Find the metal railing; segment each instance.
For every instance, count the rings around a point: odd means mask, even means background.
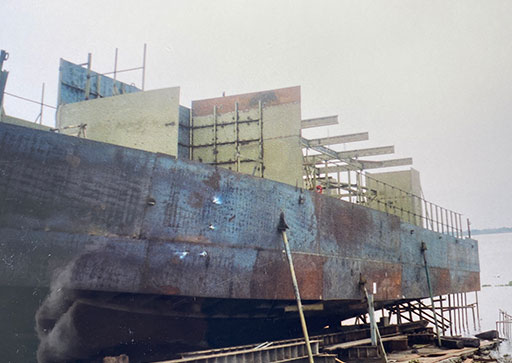
[[[496,330],[499,332],[500,336],[510,339],[512,331],[512,315],[510,315],[506,312],[500,309],[499,312],[499,319],[496,323]]]
[[[464,231],[462,214],[443,207],[422,197],[366,174],[361,171],[348,169],[337,173],[336,179],[330,176],[318,177],[312,170],[306,170],[306,184],[315,185],[322,185],[326,194],[335,196],[346,201],[362,205],[398,216],[402,220],[435,232],[452,236],[456,238],[464,238]],[[469,220],[467,220],[467,233],[471,238],[469,227]],[[343,182],[341,173],[346,174]],[[322,168],[317,168],[321,172],[316,174],[321,174]]]

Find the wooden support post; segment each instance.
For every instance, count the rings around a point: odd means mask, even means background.
[[[303,311],[299,289],[295,273],[292,256],[287,237],[286,230],[288,227],[285,221],[284,215],[281,211],[278,230],[281,233],[285,250],[287,256],[289,267],[292,279],[292,282],[301,324],[305,340],[308,355],[309,363],[314,363],[308,332],[306,322]]]

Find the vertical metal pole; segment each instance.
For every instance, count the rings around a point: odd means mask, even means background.
[[[143,53],[143,57],[142,74],[142,86],[141,88],[143,92],[145,88],[145,81],[146,63],[146,59],[147,45],[148,44],[144,43]]]
[[[429,202],[430,206],[430,210],[431,226],[431,230],[433,231],[435,230],[434,225],[434,220],[433,207],[432,203]]]
[[[117,71],[118,55],[118,48],[116,48],[115,51],[114,71],[113,78],[113,86],[112,93],[113,95],[117,95],[118,94],[116,84]]]
[[[478,293],[479,292],[475,291],[476,310],[477,312],[478,328],[478,330],[481,330],[480,319],[479,306],[478,297]]]
[[[447,329],[445,323],[444,311],[443,306],[443,299],[442,295],[440,297],[439,295],[440,310],[441,320],[442,326],[442,328],[443,336],[446,329]]]
[[[460,238],[463,238],[463,233],[462,220],[462,216],[459,212],[458,216],[459,222]]]
[[[364,290],[365,294],[369,307],[370,320],[371,328],[373,327],[374,328],[370,331],[374,330],[375,337],[378,342],[379,342],[379,346],[384,358],[384,362],[388,363],[387,355],[386,354],[382,341],[378,327],[375,320],[373,308],[373,295],[370,299],[370,296],[367,291],[366,287],[364,287]],[[370,305],[370,300],[371,302],[371,308]],[[373,344],[373,339],[372,341],[372,346]],[[373,315],[373,320],[372,318]]]
[[[332,194],[331,193],[331,189],[330,178],[327,172],[325,175],[326,181],[325,179],[326,193],[328,195]],[[327,170],[328,165],[328,161],[325,161],[325,166],[327,171],[328,169]]]
[[[86,78],[85,91],[85,100],[89,100],[90,96],[91,84],[91,76],[92,58],[92,54],[90,53],[88,53],[87,70]]]
[[[45,83],[42,83],[41,103],[40,104],[40,118],[39,123],[42,124],[43,117],[44,105],[45,86]]]
[[[348,172],[348,185],[349,189],[348,190],[349,198],[349,202],[352,203],[352,190],[351,175],[351,171],[350,169],[346,172]]]
[[[194,109],[190,108],[189,115],[189,156],[190,160],[195,160],[193,159],[194,143],[194,134],[193,115],[193,110]]]
[[[215,105],[213,109],[213,115],[214,141],[213,139],[214,147],[214,151],[213,149],[214,157],[214,162],[216,166],[218,162],[217,137],[217,106]]]
[[[263,179],[264,175],[264,159],[263,138],[263,119],[262,121],[263,113],[263,107],[261,99],[258,103],[259,117],[260,137],[259,135],[260,159],[261,164],[260,165],[261,176]]]
[[[444,208],[442,207],[440,207],[440,215],[441,229],[441,233],[444,234],[444,228],[445,230],[444,225]]]
[[[471,225],[469,218],[467,218],[467,223],[468,237],[471,238],[471,234],[470,223]]]
[[[411,223],[412,223],[411,218],[411,209],[410,207],[411,201],[408,195],[408,193],[404,192],[405,196],[404,200],[406,201],[406,204],[408,216],[408,222]]]
[[[466,327],[468,332],[470,331],[469,324],[468,314],[468,310],[467,295],[465,291],[463,294],[464,300],[464,304],[465,308],[464,309],[465,317]]]
[[[452,222],[453,220],[453,224],[455,231],[455,237],[458,238],[459,238],[458,229],[458,225],[456,212],[453,212],[452,215],[453,219]]]
[[[235,102],[235,143],[236,163],[236,171],[240,173],[240,153],[239,132],[239,106],[238,102]]]
[[[435,205],[436,222],[436,231],[439,232],[440,232],[439,215],[439,206],[437,205]]]
[[[285,221],[284,214],[285,213],[281,213],[278,227],[278,231],[281,233],[287,257],[293,285],[295,295],[300,319],[300,321],[304,336],[309,360],[309,363],[314,363],[306,322],[303,311],[300,294],[293,264],[293,260],[287,237],[286,230],[288,227]]]
[[[451,296],[452,295],[448,294],[448,307],[450,327],[450,335],[453,336],[453,327],[452,310]]]
[[[377,345],[377,340],[375,328],[376,324],[375,324],[374,303],[374,301],[373,294],[368,294],[368,307],[370,322],[371,343],[372,347]]]
[[[361,171],[356,171],[357,175],[357,188],[358,202],[359,204],[363,204],[363,200],[362,185]]]
[[[453,305],[452,310],[453,313],[454,327],[455,334],[458,335],[460,332],[458,327],[457,308],[456,298],[456,294],[452,294],[452,301]]]
[[[388,202],[387,202],[389,197],[387,191],[387,185],[386,183],[382,183],[384,184],[383,191],[383,201],[385,204],[384,208],[386,213],[389,213],[388,206]]]
[[[427,201],[423,199],[424,213],[424,219],[425,223],[424,227],[425,229],[429,229],[428,224],[428,212]]]
[[[461,333],[465,330],[464,327],[464,319],[462,319],[462,300],[460,294],[461,293],[457,293],[457,319],[459,319],[459,332],[461,332]]]
[[[102,97],[101,92],[101,77],[103,77],[99,74],[97,74],[96,81],[96,90],[97,98],[101,98]]]
[[[426,246],[425,242],[422,242],[421,247],[421,251],[423,256],[424,262],[427,281],[432,308],[432,313],[433,313],[436,332],[438,344],[439,347],[441,347],[441,338],[435,308],[432,289],[429,274],[429,270],[426,255],[427,246]]]
[[[452,236],[456,236],[455,231],[454,222],[453,211],[450,210],[450,220],[451,224]]]
[[[398,195],[397,199],[398,203],[400,206],[400,218],[405,221],[404,214],[404,202],[402,198],[402,192],[401,190],[397,188]]]
[[[456,234],[458,238],[462,238],[462,236],[460,232],[461,230],[460,224],[459,223],[460,219],[458,218],[459,214],[455,212],[454,211],[454,215],[456,230]]]
[[[338,183],[337,188],[337,192],[338,196],[341,195],[341,173],[339,170],[337,173],[337,179]]]
[[[477,331],[476,319],[475,314],[475,304],[472,304],[471,307],[472,316],[473,320],[474,331]]]

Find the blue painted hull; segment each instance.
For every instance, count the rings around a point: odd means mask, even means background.
[[[289,228],[288,232],[301,294],[305,302],[323,302],[324,310],[308,313],[310,320],[318,325],[360,313],[362,294],[359,283],[362,277],[370,286],[377,285],[376,302],[387,305],[394,301],[427,297],[428,292],[421,250],[421,241],[426,242],[434,295],[479,290],[478,245],[476,241],[443,235],[400,221],[398,217],[276,182],[157,154],[0,123],[0,259],[0,287],[51,287],[74,292],[86,300],[98,295],[98,305],[108,296],[161,296],[172,305],[183,299],[202,303],[166,309],[174,312],[177,318],[234,320],[239,319],[294,319],[294,313],[284,313],[284,306],[293,305],[294,296],[287,263],[282,251],[282,241],[277,229],[280,213],[284,212]],[[124,305],[116,302],[107,306],[114,311]],[[193,344],[209,344],[204,335]]]

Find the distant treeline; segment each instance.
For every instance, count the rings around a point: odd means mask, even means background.
[[[512,227],[503,227],[499,228],[479,229],[471,230],[471,234],[474,235],[487,234],[506,233],[512,233]]]

